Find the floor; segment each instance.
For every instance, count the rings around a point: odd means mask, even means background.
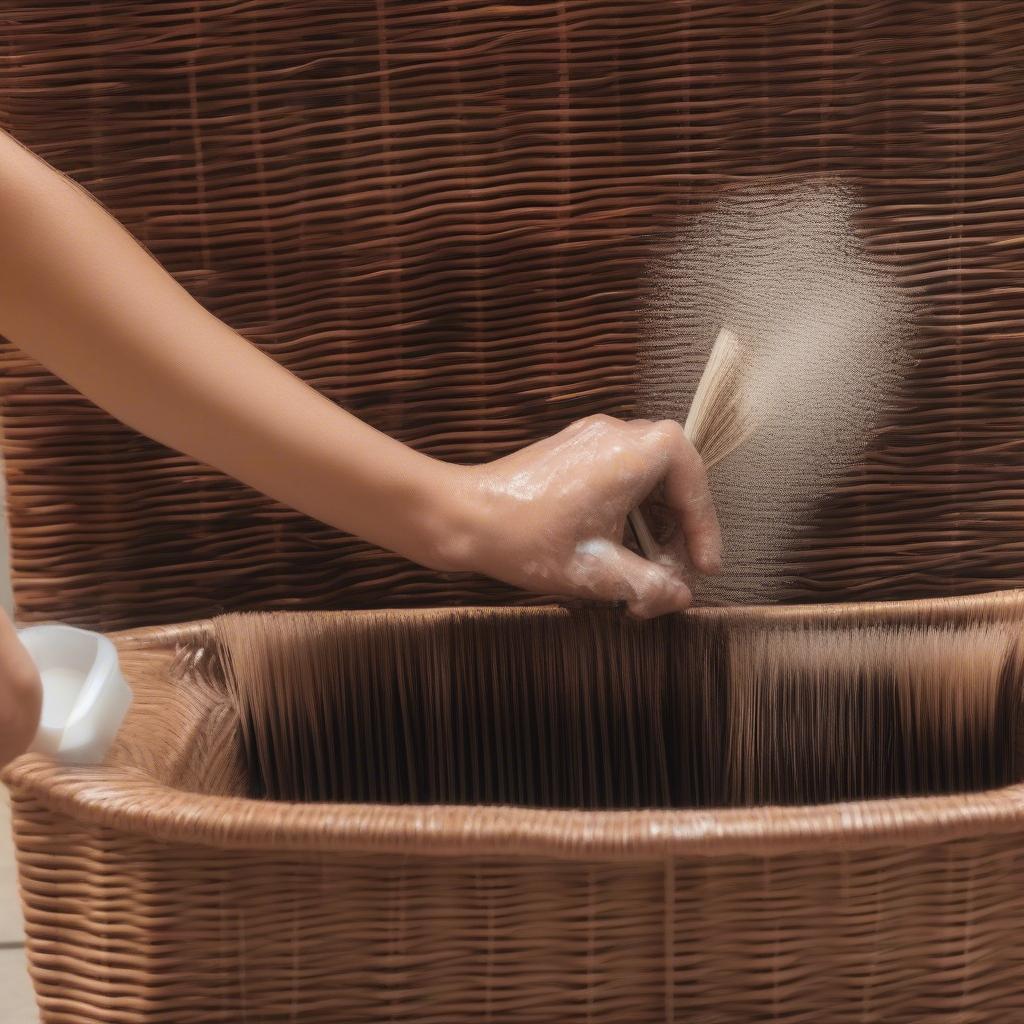
[[[21,910],[17,892],[14,856],[10,825],[10,811],[7,792],[0,784],[0,994],[0,1024],[30,1024],[38,1020],[32,988],[26,969]]]

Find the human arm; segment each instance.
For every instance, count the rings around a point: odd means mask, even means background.
[[[678,516],[691,565],[712,572],[720,559],[720,537],[701,462],[677,426],[593,418],[503,459],[477,467],[454,466],[423,455],[358,420],[287,371],[198,304],[113,218],[81,189],[0,132],[0,333],[121,421],[164,444],[187,454],[314,518],[436,569],[478,571],[531,590],[626,602],[638,616],[683,608],[691,599],[677,564],[654,565],[627,551],[621,544],[626,513],[661,481]]]
[[[37,732],[42,702],[42,691],[40,677],[33,661],[19,640],[13,624],[5,612],[0,611],[0,767],[21,754],[27,749]]]

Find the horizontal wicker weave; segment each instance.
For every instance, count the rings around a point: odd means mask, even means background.
[[[585,413],[632,411],[645,270],[667,225],[727,184],[767,174],[840,174],[864,195],[867,243],[927,299],[917,338],[922,357],[892,426],[866,464],[840,487],[801,551],[793,599],[934,596],[1023,584],[1024,355],[1022,349],[1024,45],[1018,0],[747,0],[533,0],[498,4],[483,0],[164,0],[8,0],[0,24],[0,124],[94,192],[202,302],[303,378],[380,427],[445,459],[478,460],[508,451]],[[479,579],[445,580],[315,525],[121,427],[9,348],[3,353],[3,418],[18,608],[25,619],[54,617],[107,628],[175,621],[235,608],[345,607],[511,600],[509,592]]]
[[[222,657],[211,622],[122,634],[117,641],[137,701],[106,766],[64,770],[41,758],[24,758],[9,771],[31,967],[45,1022],[239,1021],[580,1022],[888,1022],[1010,1022],[1024,1016],[1024,786],[972,794],[788,808],[571,812],[512,807],[460,807],[276,803],[247,799],[238,712],[228,693],[186,670],[194,657]],[[754,621],[768,629],[817,622],[1024,622],[1024,592],[951,602],[700,613],[729,631]],[[361,615],[384,616],[393,628],[426,631],[508,611],[339,612],[334,627],[344,631]],[[536,622],[565,613],[536,610]]]
[[[672,224],[731,184],[766,175],[841,175],[863,195],[866,245],[925,299],[914,375],[877,447],[835,493],[801,547],[791,600],[959,595],[1024,584],[1024,356],[1022,342],[1024,47],[1018,0],[748,0],[346,0],[89,0],[9,0],[0,19],[0,125],[93,191],[205,305],[306,380],[374,424],[440,457],[470,461],[499,455],[587,413],[633,411],[647,268]],[[123,428],[7,345],[0,356],[4,448],[18,611],[23,620],[57,618],[108,629],[144,626],[117,638],[137,703],[106,766],[68,771],[29,757],[9,771],[33,982],[47,1023],[138,1024],[145,1021],[488,1022],[1009,1024],[1024,1019],[1024,789],[796,807],[623,811],[280,803],[249,799],[237,709],[223,692],[182,671],[181,653],[215,646],[213,625],[152,626],[239,608],[338,608],[519,600],[486,580],[441,578],[326,530]],[[703,613],[723,622],[908,617],[1019,620],[1019,593],[939,604]],[[394,612],[427,630],[446,612]]]

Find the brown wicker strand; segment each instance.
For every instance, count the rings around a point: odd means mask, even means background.
[[[1024,351],[1020,312],[1024,115],[1023,46],[1017,0],[852,3],[568,0],[495,5],[485,0],[321,3],[281,0],[58,3],[23,0],[6,4],[0,70],[0,125],[95,193],[204,304],[305,380],[376,425],[440,457],[471,462],[504,453],[588,413],[628,414],[635,406],[636,349],[642,337],[647,276],[677,224],[734,182],[837,175],[862,197],[864,245],[923,301],[913,346],[920,357],[887,431],[827,499],[795,552],[790,600],[959,595],[1023,583]],[[445,579],[338,535],[139,437],[111,420],[9,347],[2,354],[4,440],[17,600],[23,619],[57,618],[108,628],[177,621],[234,609],[392,606],[513,600],[509,590],[479,579]]]

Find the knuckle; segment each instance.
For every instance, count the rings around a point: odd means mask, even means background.
[[[662,420],[654,424],[654,433],[658,442],[676,455],[681,454],[688,457],[688,450],[692,447],[681,424],[674,420]]]
[[[663,419],[656,422],[655,427],[667,438],[676,439],[681,438],[685,438],[685,433],[683,427],[677,420],[671,419]]]
[[[574,433],[582,433],[591,432],[597,435],[605,436],[616,433],[621,433],[625,428],[624,422],[604,413],[595,413],[573,422],[568,429]]]
[[[680,469],[689,475],[694,475],[699,478],[703,478],[705,471],[703,459],[685,432],[681,424],[674,420],[662,420],[654,425],[658,441],[670,450],[673,459]]]
[[[574,432],[594,425],[600,422],[601,414],[592,414],[573,420],[565,430]]]

